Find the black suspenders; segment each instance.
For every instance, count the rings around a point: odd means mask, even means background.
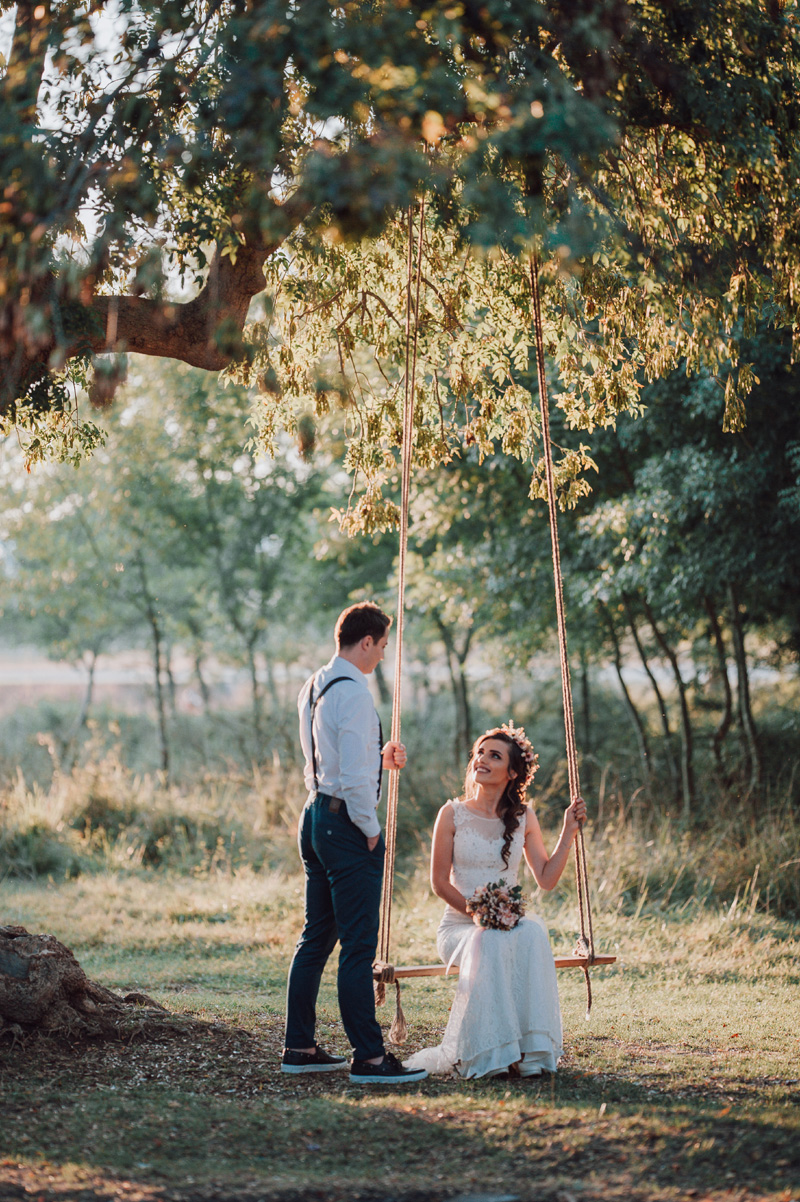
[[[319,792],[318,783],[318,777],[315,740],[314,735],[314,722],[316,706],[328,690],[334,685],[342,681],[352,681],[353,677],[345,676],[339,676],[329,681],[322,689],[315,699],[314,696],[314,687],[316,680],[316,675],[311,680],[309,695],[310,725],[310,739],[312,766],[315,792]],[[379,800],[381,791],[383,764],[379,757],[379,770],[377,793]],[[379,719],[379,756],[383,741],[381,724]]]
[[[311,681],[309,696],[310,722],[310,737],[312,764],[315,792],[318,792],[318,777],[314,731],[314,721],[316,706],[321,699],[332,686],[342,681],[352,680],[347,676],[339,676],[329,681],[315,699],[313,695],[316,676],[314,676]]]

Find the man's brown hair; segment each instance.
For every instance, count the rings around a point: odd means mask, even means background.
[[[365,637],[370,636],[377,642],[383,637],[390,626],[392,619],[387,615],[373,602],[360,602],[349,607],[340,614],[335,627],[337,650],[358,644]]]

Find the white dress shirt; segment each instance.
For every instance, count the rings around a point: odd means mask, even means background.
[[[381,766],[381,741],[379,720],[365,674],[347,660],[337,654],[303,686],[298,698],[300,739],[305,758],[304,781],[311,793],[315,789],[310,734],[310,690],[313,681],[315,699],[330,680],[340,676],[349,678],[334,685],[316,705],[314,723],[314,734],[318,791],[341,799],[346,803],[348,816],[367,838],[377,836],[381,829],[376,813]]]

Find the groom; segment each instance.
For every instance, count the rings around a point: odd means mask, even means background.
[[[385,846],[375,809],[380,797],[382,769],[401,769],[407,760],[403,744],[389,742],[383,746],[380,724],[366,678],[384,657],[391,619],[370,601],[350,606],[339,616],[335,629],[337,654],[305,684],[299,696],[300,739],[305,758],[305,782],[310,792],[299,825],[298,842],[305,873],[305,924],[293,958],[288,981],[286,1035],[281,1067],[284,1073],[326,1072],[344,1068],[347,1059],[331,1055],[315,1043],[316,1002],[323,970],[338,938],[341,946],[338,973],[338,1001],[345,1031],[353,1048],[349,1080],[359,1084],[411,1083],[427,1077],[427,1071],[406,1069],[384,1047],[381,1029],[376,1019],[372,970],[377,944]]]

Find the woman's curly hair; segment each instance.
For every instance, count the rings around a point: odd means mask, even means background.
[[[509,747],[509,770],[517,774],[509,780],[497,807],[498,816],[503,820],[505,830],[501,854],[504,864],[508,867],[511,843],[515,832],[519,826],[520,819],[527,809],[526,800],[526,780],[528,773],[528,766],[518,743],[502,728],[495,728],[487,731],[476,740],[472,748],[464,785],[464,800],[470,795],[473,781],[472,766],[476,753],[484,741],[489,738],[500,740]]]

